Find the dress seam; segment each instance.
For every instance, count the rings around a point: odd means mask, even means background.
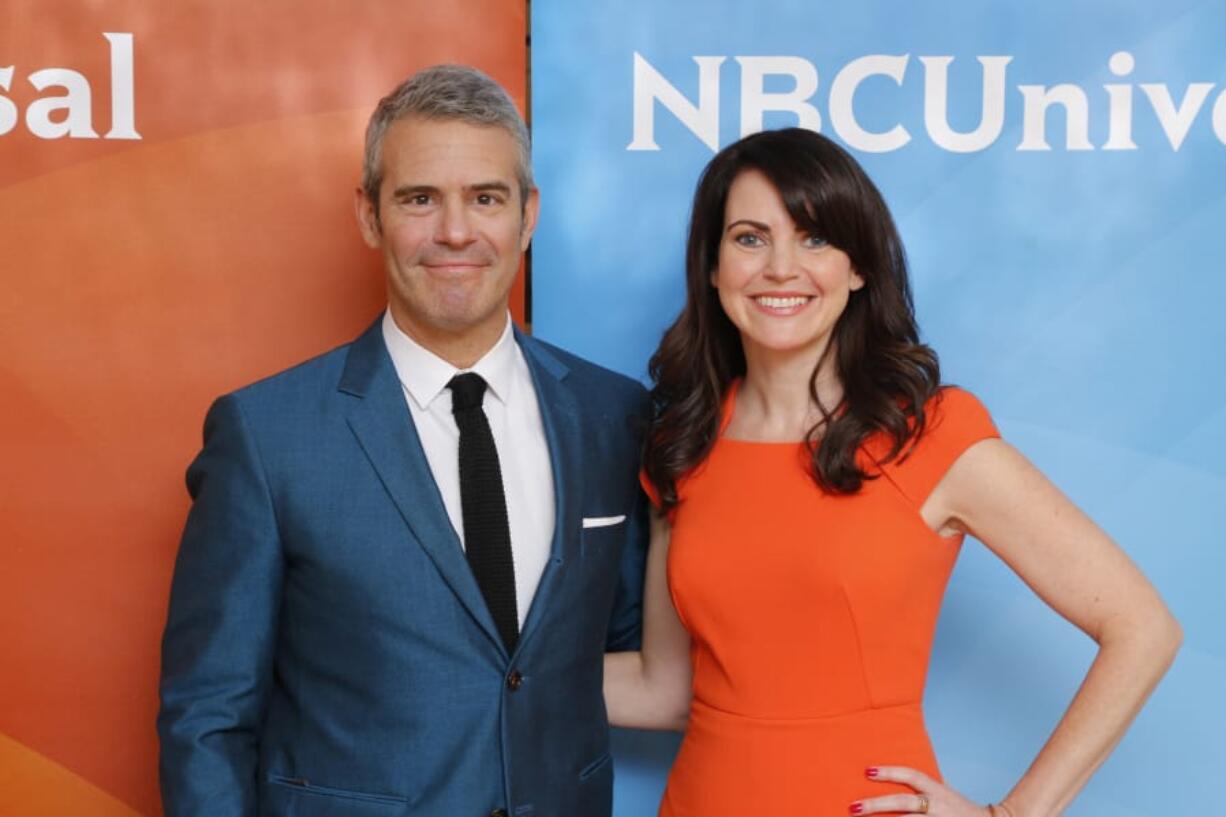
[[[926,531],[934,542],[940,545],[958,547],[966,535],[960,532],[947,536],[943,536],[937,531],[932,529],[924,519],[922,515],[922,503],[918,503],[904,487],[891,474],[888,469],[869,453],[865,450],[865,455],[869,457],[877,468],[877,473],[887,481],[894,489],[895,493],[915,518],[915,522]]]
[[[692,705],[697,705],[726,716],[756,721],[785,723],[796,722],[828,721],[860,716],[872,712],[886,712],[894,710],[918,710],[922,713],[922,701],[916,701],[885,705],[872,705],[861,709],[851,710],[824,715],[802,716],[785,716],[777,717],[752,715],[735,712],[713,705],[695,697],[692,701]]]
[[[869,682],[865,668],[864,651],[859,623],[855,616],[854,609],[848,596],[846,587],[841,580],[838,584],[840,596],[845,607],[855,641],[857,664],[865,696],[870,705],[869,709],[877,709],[877,702]]]

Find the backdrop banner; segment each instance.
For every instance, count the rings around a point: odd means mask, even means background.
[[[637,377],[682,302],[684,233],[697,174],[718,148],[761,128],[797,125],[819,130],[848,147],[880,185],[908,247],[922,334],[941,354],[945,378],[977,393],[993,412],[1004,434],[1106,529],[1157,584],[1186,628],[1180,659],[1128,736],[1068,813],[1082,816],[1168,814],[1212,802],[1222,777],[1226,703],[1218,689],[1226,669],[1226,633],[1219,585],[1226,574],[1226,549],[1216,513],[1226,506],[1226,387],[1220,351],[1226,347],[1226,277],[1217,240],[1226,221],[1226,14],[1213,3],[1074,2],[1010,5],[948,0],[935,3],[690,0],[605,3],[534,0],[532,20],[532,91],[537,178],[542,189],[542,218],[535,242],[532,314],[537,335]],[[1021,774],[1055,724],[1093,656],[1093,643],[1045,607],[1002,563],[969,539],[943,606],[925,709],[942,770],[955,787],[982,801],[1001,797]],[[653,815],[676,739],[619,733],[617,815]]]
[[[199,445],[202,420],[211,398],[355,337],[384,304],[381,259],[362,244],[352,213],[352,191],[359,181],[364,123],[378,99],[414,70],[438,62],[472,63],[503,82],[524,107],[526,10],[501,0],[367,0],[358,4],[323,0],[177,0],[168,4],[131,0],[9,0],[0,29],[0,528],[0,815],[75,817],[158,814],[155,722],[159,646],[173,561],[188,502],[182,474]]]

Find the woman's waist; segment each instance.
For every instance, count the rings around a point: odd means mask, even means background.
[[[718,745],[723,750],[731,749],[739,754],[775,754],[780,751],[798,751],[808,755],[845,755],[845,759],[859,758],[862,750],[867,753],[862,759],[872,764],[913,765],[936,772],[935,760],[919,701],[863,708],[814,716],[807,715],[781,716],[775,713],[765,716],[727,711],[696,698],[692,701],[685,742],[708,747]]]
[[[704,696],[696,690],[691,702],[690,718],[708,719],[741,723],[748,728],[758,725],[765,729],[780,728],[812,729],[837,728],[846,722],[878,721],[903,724],[910,723],[923,728],[922,702],[918,700],[897,702],[886,704],[872,704],[861,701],[847,701],[842,704],[814,701],[805,706],[786,706],[781,702],[776,706],[750,708],[728,705]]]
[[[910,790],[903,785],[871,781],[864,775],[867,766],[906,765],[940,780],[940,771],[927,734],[919,701],[809,717],[759,717],[727,711],[695,699],[685,737],[670,776],[668,800],[672,817],[698,815],[789,814],[840,815],[856,800]],[[763,792],[769,792],[769,804],[762,803]],[[713,786],[718,790],[718,797],[711,794]]]

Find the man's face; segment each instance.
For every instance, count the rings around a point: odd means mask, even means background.
[[[522,202],[517,177],[518,148],[513,136],[501,128],[474,125],[456,120],[432,120],[410,117],[394,122],[384,136],[381,159],[383,176],[377,216],[373,204],[359,191],[357,198],[358,221],[368,246],[381,250],[385,260],[391,312],[399,327],[421,344],[450,360],[447,350],[457,346],[482,352],[492,346],[503,330],[511,285],[536,223],[538,199],[535,189]]]

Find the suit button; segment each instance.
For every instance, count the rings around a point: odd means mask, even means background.
[[[518,670],[514,670],[507,676],[506,683],[508,688],[513,692],[518,690],[522,686],[523,680],[522,674]]]
[[[490,813],[490,817],[508,817],[507,810],[500,808],[494,810]]]

